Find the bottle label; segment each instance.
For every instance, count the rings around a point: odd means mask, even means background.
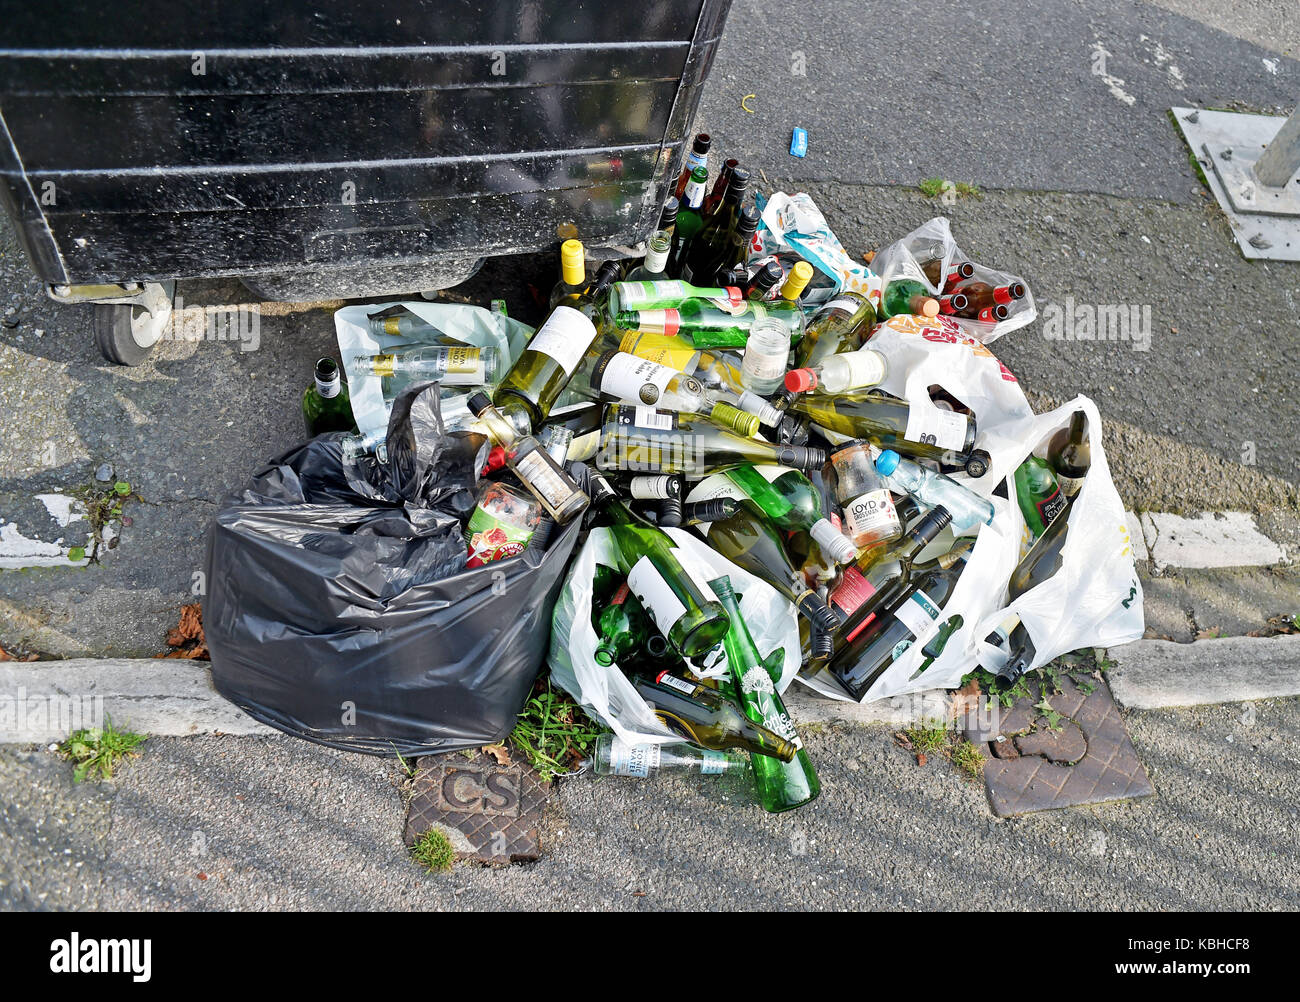
[[[882,489],[863,494],[843,506],[847,529],[850,536],[854,537],[865,534],[886,533],[897,527],[899,522],[890,491]]]
[[[686,282],[678,280],[655,281],[623,282],[615,284],[615,289],[621,309],[641,309],[679,303],[690,296],[690,288]]]
[[[635,311],[635,330],[639,333],[657,334],[672,337],[677,335],[681,328],[680,315],[678,309],[650,309]]]
[[[913,635],[916,642],[926,642],[938,629],[938,622],[941,612],[938,605],[920,589],[916,589],[896,610],[896,617]]]
[[[861,307],[861,304],[852,299],[845,297],[841,297],[828,302],[817,311],[819,315],[835,310],[847,313],[851,315],[856,313]]]
[[[676,371],[687,371],[697,353],[693,347],[675,343],[656,343],[637,331],[631,331],[624,335],[618,348],[622,352],[632,354],[638,357],[663,364]]]
[[[1059,488],[1058,480],[1058,489],[1045,499],[1036,502],[1036,507],[1045,529],[1067,506],[1068,499]]]
[[[664,500],[679,496],[678,481],[675,477],[667,475],[647,475],[632,477],[629,486],[629,494],[632,498],[640,500]]]
[[[481,507],[476,507],[468,522],[466,533],[468,552],[467,568],[480,567],[487,563],[519,555],[526,549],[535,529],[502,521]]]
[[[829,597],[832,605],[846,616],[850,614],[875,594],[877,588],[855,567],[851,565],[845,568],[840,582]],[[873,614],[866,622],[875,619]]]
[[[593,374],[593,382],[600,393],[628,402],[647,405],[653,405],[659,401],[676,372],[663,364],[620,351],[604,358]]]
[[[614,735],[609,748],[611,774],[640,778],[646,778],[659,767],[661,759],[661,746],[656,744],[629,745]]]
[[[685,680],[673,675],[667,671],[662,671],[656,678],[656,682],[668,688],[672,688],[689,696],[694,696],[697,686]]]
[[[1057,477],[1058,487],[1062,495],[1067,498],[1072,498],[1076,495],[1083,485],[1085,481],[1084,477],[1075,478],[1062,475],[1057,472]]]
[[[746,694],[775,694],[775,687],[770,675],[765,667],[761,665],[754,665],[745,671],[740,680],[740,690]]]
[[[637,405],[634,409],[631,423],[636,427],[647,429],[666,431],[675,428],[674,414],[666,412],[660,412],[651,407]]]
[[[625,580],[623,581],[609,601],[611,605],[616,606],[624,604],[629,593],[629,589]]]
[[[315,377],[315,384],[318,394],[323,398],[329,399],[339,395],[341,388],[341,380],[337,375],[334,379],[327,381],[323,381]]]
[[[564,369],[566,375],[571,377],[579,362],[596,337],[596,329],[591,320],[581,312],[571,307],[558,305],[528,344],[528,348],[550,357]]]
[[[649,556],[643,556],[632,568],[627,577],[627,584],[647,611],[661,632],[666,636],[674,625],[686,612],[686,607],[676,595],[651,561]]]
[[[686,183],[684,191],[684,197],[688,207],[696,209],[700,208],[703,203],[706,192],[706,184],[691,179]],[[692,157],[688,156],[687,161],[687,167],[703,166],[702,160],[699,164],[691,164]]]
[[[788,358],[788,349],[768,354],[751,345],[745,348],[742,363],[742,372],[752,380],[765,380],[778,379],[785,375]]]
[[[727,772],[727,756],[721,752],[710,749],[703,749],[700,766],[702,775],[718,775]]]
[[[513,469],[517,476],[555,511],[562,509],[574,495],[574,491],[566,481],[564,475],[551,464],[549,455],[543,450],[539,448],[514,460]]]
[[[877,385],[884,377],[886,372],[882,357],[874,351],[867,350],[843,353],[831,357],[840,361],[834,364],[846,365],[849,371],[849,389],[857,389]],[[824,364],[831,364],[828,359]]]
[[[725,296],[708,295],[708,301],[722,311],[733,316],[743,316],[752,306],[762,313],[756,315],[766,315],[766,310],[745,298],[742,291],[736,287],[726,287],[723,291]],[[716,290],[707,290],[711,293]]]
[[[968,421],[965,415],[935,408],[928,408],[923,412],[921,408],[910,407],[904,437],[908,441],[932,445],[939,449],[960,451],[965,447]]]

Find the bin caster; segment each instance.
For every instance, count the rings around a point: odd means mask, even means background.
[[[150,354],[154,346],[162,337],[171,319],[174,288],[174,281],[159,283],[136,283],[111,285],[51,286],[48,291],[51,299],[64,303],[93,303],[92,326],[96,342],[104,359],[118,364],[132,366],[141,364]]]

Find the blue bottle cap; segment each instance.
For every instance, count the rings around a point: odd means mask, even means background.
[[[889,476],[897,469],[900,459],[899,454],[892,450],[883,450],[875,462],[875,467],[878,473],[885,476]]]

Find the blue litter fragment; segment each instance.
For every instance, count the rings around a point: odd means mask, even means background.
[[[794,127],[790,148],[790,154],[796,157],[804,158],[807,151],[807,132],[802,128]]]

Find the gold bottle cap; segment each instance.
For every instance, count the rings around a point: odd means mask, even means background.
[[[561,244],[561,269],[563,281],[568,285],[577,286],[585,283],[585,255],[582,243],[575,239],[568,239]]]
[[[800,296],[811,280],[814,274],[812,265],[805,261],[799,261],[794,266],[782,287],[780,295],[784,300],[793,301]]]

